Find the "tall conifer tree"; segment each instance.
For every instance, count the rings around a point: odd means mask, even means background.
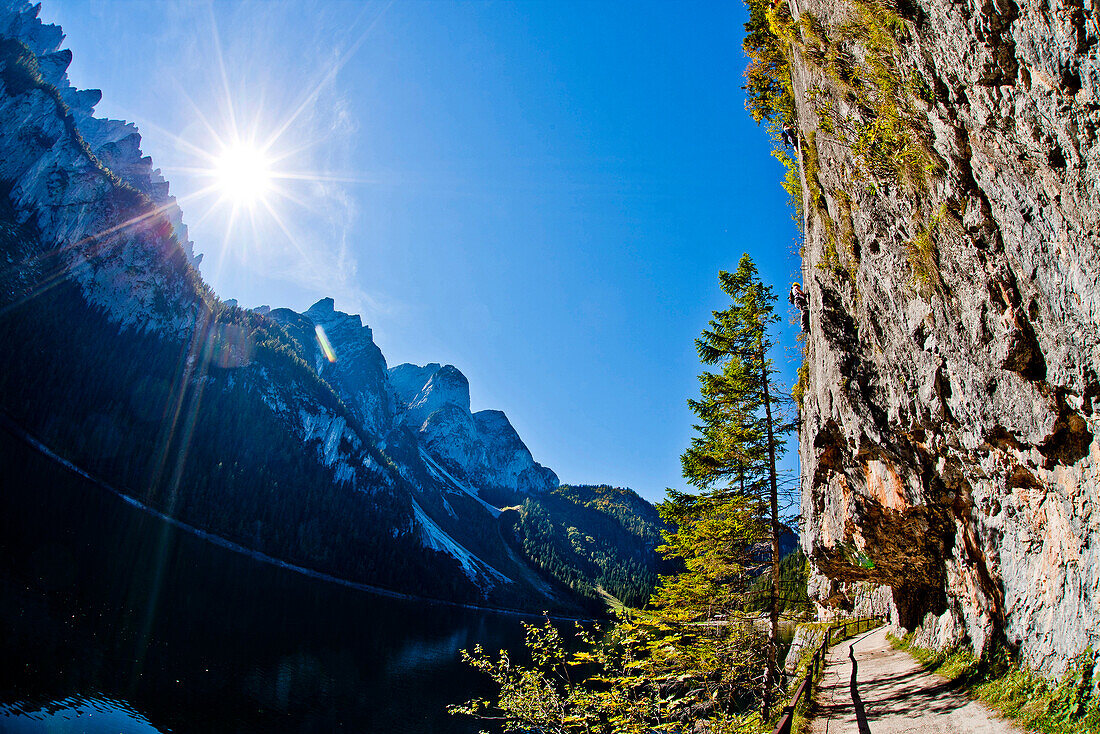
[[[779,548],[778,486],[776,458],[784,448],[783,434],[790,428],[782,423],[774,381],[775,369],[769,355],[773,345],[769,330],[780,320],[774,309],[776,298],[770,286],[763,283],[750,256],[744,254],[735,273],[720,272],[720,286],[733,302],[727,309],[717,311],[695,345],[702,363],[719,367],[718,371],[700,374],[701,391],[699,400],[689,400],[689,405],[700,421],[691,445],[681,459],[686,479],[712,497],[757,497],[760,515],[770,530],[772,578],[769,635],[762,710],[767,717],[776,683],[778,630]]]

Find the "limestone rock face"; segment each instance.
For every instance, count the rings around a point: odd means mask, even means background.
[[[558,487],[556,476],[546,468],[536,465],[530,452],[504,413],[496,410],[484,410],[473,414],[473,420],[486,447],[486,461],[493,467],[497,482],[525,493],[537,493]]]
[[[376,435],[384,435],[391,427],[395,414],[395,397],[389,382],[385,356],[374,342],[371,329],[362,323],[361,317],[334,310],[332,298],[326,298],[316,303],[303,314],[323,329],[335,352],[335,362],[318,359],[318,372],[327,380],[338,383],[343,394],[350,396],[366,427]]]
[[[419,433],[430,454],[452,472],[471,483],[477,483],[487,472],[486,449],[470,412],[453,403],[443,403],[439,408],[433,411],[423,423]]]
[[[470,413],[470,402],[469,383],[465,376],[456,368],[450,365],[446,365],[433,372],[415,395],[405,404],[403,420],[409,425],[415,427],[421,425],[436,411],[448,405],[454,406],[467,415]]]
[[[559,482],[553,471],[537,463],[503,412],[488,410],[470,413],[469,381],[456,367],[433,363],[422,367],[405,363],[392,368],[389,373],[399,405],[399,421],[418,433],[432,457],[476,492],[493,489],[495,497],[545,492],[557,487]]]
[[[419,366],[408,363],[404,363],[389,369],[389,378],[398,401],[403,405],[413,402],[418,394],[428,382],[432,375],[439,371],[442,366],[438,363],[430,363],[423,366]]]
[[[103,98],[100,90],[76,90],[69,81],[66,71],[72,60],[71,50],[59,48],[65,37],[59,26],[43,23],[37,18],[40,6],[17,0],[4,0],[0,5],[0,37],[17,39],[35,54],[39,74],[44,82],[56,88],[60,99],[65,105],[75,127],[98,162],[135,190],[148,197],[158,206],[158,214],[170,222],[172,233],[192,265],[198,266],[203,256],[195,254],[175,198],[169,195],[169,185],[159,169],[154,169],[150,158],[143,155],[140,149],[141,136],[133,123],[94,117],[94,108]],[[66,163],[79,162],[79,155],[70,155]],[[35,117],[23,117],[25,124]]]
[[[311,355],[311,365],[317,373],[336,388],[341,396],[367,429],[375,436],[384,436],[391,430],[395,415],[395,395],[389,381],[385,357],[374,342],[371,329],[363,324],[360,316],[352,315],[335,310],[333,299],[327,297],[317,302],[302,314],[286,309],[266,310],[266,314],[285,328]],[[330,362],[321,348],[317,331],[318,326],[323,330],[335,353],[335,361]]]
[[[1018,648],[1026,662],[1054,675],[1087,646],[1100,647],[1100,402],[1100,62],[1096,21],[1091,4],[1055,6],[1039,3],[920,0],[888,6],[854,0],[796,0],[792,74],[797,104],[805,229],[803,275],[810,306],[800,444],[803,478],[802,543],[820,577],[811,586],[820,603],[834,608],[852,604],[844,590],[861,581],[891,586],[893,621],[933,645],[968,644],[980,653],[996,636]],[[917,167],[890,169],[880,102],[884,90],[866,81],[876,68],[899,82],[901,134],[909,137]],[[866,29],[878,22],[892,39],[872,49]],[[827,43],[840,54],[814,53]]]
[[[58,27],[43,25],[37,18],[37,9],[20,3],[18,11],[0,5],[0,121],[0,189],[19,214],[19,225],[35,229],[41,236],[41,251],[23,253],[24,260],[66,275],[79,285],[89,303],[109,313],[113,320],[127,327],[180,335],[186,333],[198,308],[192,281],[190,247],[173,228],[173,203],[164,188],[121,182],[94,153],[96,145],[80,133],[81,120],[90,121],[92,109],[100,94],[80,94],[67,85],[55,87],[45,82],[37,54],[42,54],[57,67],[70,56],[55,52],[62,36]],[[121,167],[148,167],[132,139],[128,146],[115,150]],[[159,205],[151,213],[145,208],[149,202]],[[26,33],[22,38],[5,35],[16,31]],[[181,259],[186,267],[174,266]]]

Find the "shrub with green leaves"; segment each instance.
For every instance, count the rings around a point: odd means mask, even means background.
[[[490,677],[500,689],[494,700],[476,699],[449,708],[450,712],[499,723],[504,732],[576,733],[605,732],[632,734],[685,731],[696,722],[706,721],[710,732],[752,732],[764,730],[759,714],[741,711],[756,672],[762,664],[760,637],[751,624],[708,627],[678,623],[658,615],[646,614],[630,618],[625,615],[606,632],[600,625],[577,625],[575,641],[571,646],[549,619],[543,625],[524,624],[531,665],[516,665],[504,649],[493,657],[477,645],[472,652],[462,651],[464,660]]]

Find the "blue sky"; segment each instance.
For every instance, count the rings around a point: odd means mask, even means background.
[[[62,25],[75,58],[69,72],[74,85],[104,90],[98,114],[136,122],[143,131],[143,150],[164,170],[183,209],[206,279],[223,298],[302,310],[321,297],[333,296],[338,309],[362,314],[390,363],[452,362],[470,379],[473,409],[504,409],[536,457],[567,482],[628,485],[654,501],[670,486],[683,488],[678,457],[693,435],[686,398],[696,394],[699,365],[692,343],[715,309],[725,306],[716,279],[748,250],[780,296],[785,324],[777,359],[789,382],[794,370],[795,335],[782,294],[798,269],[796,235],[767,134],[744,112],[742,28],[746,13],[739,2],[601,2],[185,3],[88,0],[44,0],[42,18]],[[194,170],[205,165],[198,153],[232,137],[233,131],[267,140],[283,129],[269,150],[284,157],[273,169],[302,177],[280,182],[284,194],[229,221],[231,207],[214,195],[195,195],[210,182]]]

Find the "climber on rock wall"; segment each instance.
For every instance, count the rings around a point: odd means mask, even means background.
[[[789,299],[790,303],[799,309],[801,316],[801,328],[803,332],[809,331],[809,312],[807,298],[798,282],[794,282],[791,287],[789,295]]]
[[[784,145],[788,147],[792,147],[797,145],[797,136],[794,130],[790,124],[784,124],[781,135]]]

